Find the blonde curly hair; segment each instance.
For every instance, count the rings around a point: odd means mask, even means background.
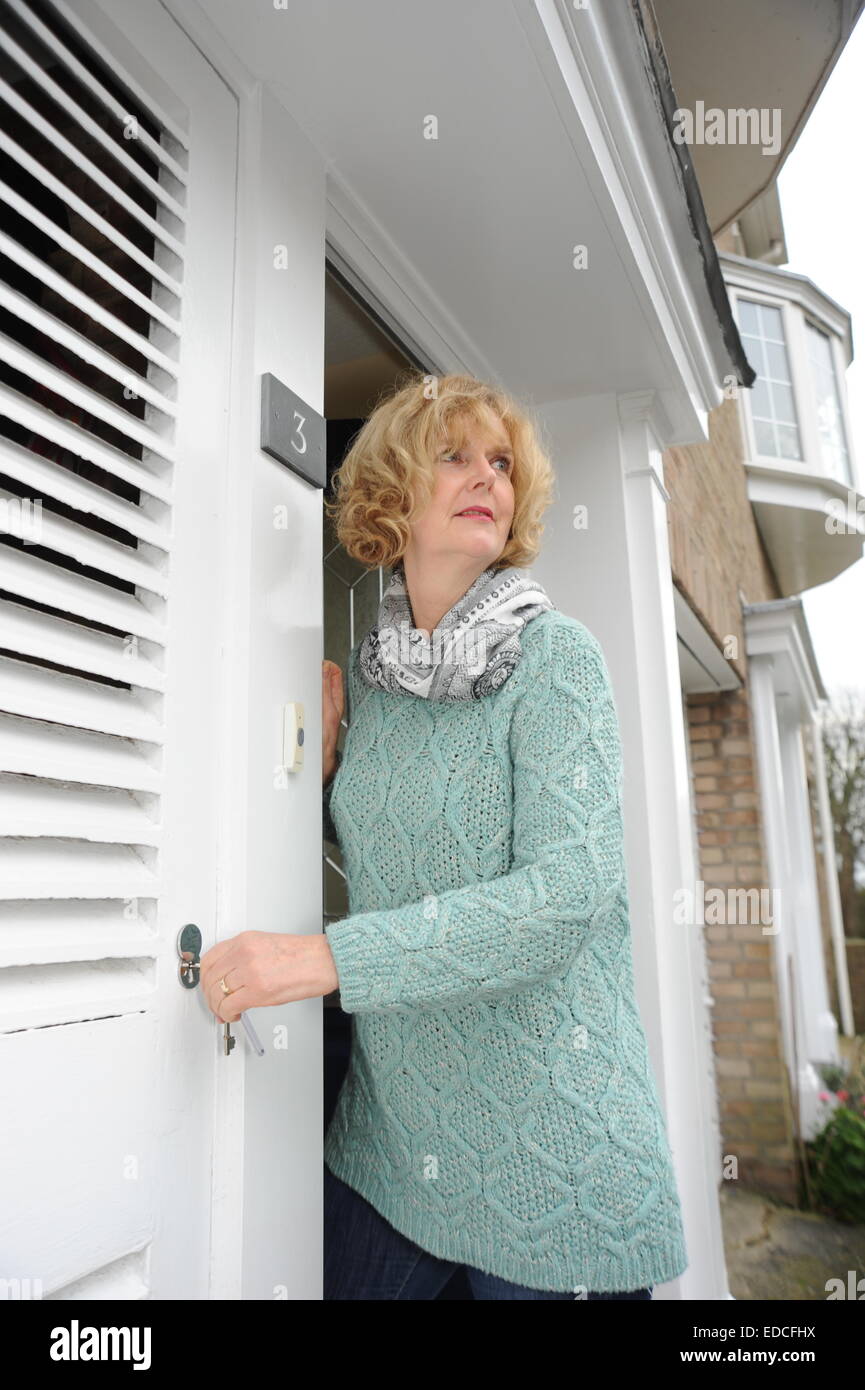
[[[447,448],[460,448],[462,427],[469,419],[486,428],[491,414],[499,418],[509,437],[513,454],[514,516],[508,540],[493,568],[529,566],[538,554],[543,525],[541,518],[552,500],[555,475],[550,459],[541,444],[539,426],[507,393],[470,375],[450,374],[438,377],[408,368],[381,397],[359,431],[333,479],[334,501],[324,499],[325,512],[333,521],[336,537],[349,555],[368,568],[397,566],[406,549],[412,522],[423,513],[431,497],[436,477],[435,464],[444,439]]]

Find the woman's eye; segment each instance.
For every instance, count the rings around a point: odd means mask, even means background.
[[[453,450],[441,455],[442,460],[448,462],[453,461],[464,462],[461,452]],[[512,465],[512,461],[508,455],[498,456],[495,462],[504,464],[504,469],[500,471],[510,472]]]

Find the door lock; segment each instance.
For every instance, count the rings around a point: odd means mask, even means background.
[[[181,983],[187,989],[195,988],[199,984],[200,970],[200,953],[202,941],[202,935],[200,930],[195,924],[187,924],[178,932],[177,945],[178,954],[180,958],[179,975]]]
[[[192,989],[198,985],[200,976],[200,952],[202,941],[201,931],[196,925],[190,923],[180,929],[177,939],[177,947],[179,958],[179,977],[183,988]],[[265,1056],[265,1050],[253,1026],[244,1012],[241,1016],[241,1021],[256,1055]],[[232,1035],[230,1022],[223,1021],[223,1050],[225,1055],[229,1055],[236,1044],[236,1038]]]

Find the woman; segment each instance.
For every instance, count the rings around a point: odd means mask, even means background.
[[[336,477],[335,527],[345,550],[364,564],[394,568],[374,628],[352,649],[348,669],[348,732],[341,761],[336,749],[344,700],[340,668],[324,663],[323,766],[325,820],[342,851],[351,912],[309,938],[249,933],[214,948],[202,961],[202,980],[219,1018],[238,1017],[236,1010],[339,990],[342,1009],[352,1016],[352,1058],[325,1141],[325,1298],[433,1299],[460,1267],[478,1299],[650,1298],[654,1283],[672,1279],[688,1267],[681,1213],[666,1131],[634,996],[621,806],[622,763],[615,706],[601,647],[582,622],[558,612],[540,586],[518,570],[535,559],[554,474],[531,421],[507,395],[468,376],[416,377],[382,400],[358,434]]]

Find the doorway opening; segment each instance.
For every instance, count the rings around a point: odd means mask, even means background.
[[[326,426],[327,498],[332,498],[332,479],[356,435],[382,395],[409,366],[433,373],[440,369],[418,357],[378,315],[338,267],[328,259],[326,266],[325,358],[324,411]],[[328,517],[323,515],[323,654],[341,668],[345,683],[349,654],[354,644],[375,624],[381,597],[393,571],[387,567],[369,571],[349,556],[337,540]],[[339,1007],[338,993],[324,999],[323,1024],[324,1127],[327,1131],[350,1060],[352,1037],[351,1017]],[[325,922],[337,920],[349,914],[346,884],[338,846],[325,840],[323,859],[323,897]],[[459,1270],[438,1297],[445,1299],[471,1298],[469,1283]],[[342,749],[347,723],[345,718],[339,744]]]
[[[405,368],[422,364],[398,343],[337,268],[327,261],[326,269],[324,417],[326,422],[327,499],[333,499],[332,480],[351,443],[381,395]],[[346,683],[349,652],[356,641],[374,625],[381,596],[391,575],[390,569],[367,570],[347,553],[335,537],[330,519],[323,515],[323,656],[339,665]],[[348,1064],[350,1049],[350,1018],[339,1007],[337,994],[324,1001],[324,1027],[325,1129],[329,1123]],[[324,848],[324,916],[326,922],[345,917],[349,909],[339,847],[328,840]],[[347,722],[344,717],[340,745],[342,749]]]

